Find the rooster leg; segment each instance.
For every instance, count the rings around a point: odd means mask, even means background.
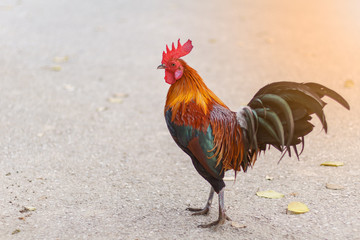
[[[225,214],[224,199],[224,188],[218,193],[219,201],[219,215],[218,220],[208,224],[199,225],[199,227],[206,228],[214,226],[216,226],[216,228],[224,224],[226,220],[232,220]]]
[[[191,215],[207,215],[210,209],[212,202],[214,194],[214,189],[212,186],[211,188],[207,202],[204,208],[200,209],[202,208],[187,208],[186,210],[193,212],[195,212]]]

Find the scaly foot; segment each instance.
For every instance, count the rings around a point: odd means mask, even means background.
[[[219,217],[219,219],[215,221],[208,224],[204,224],[198,225],[198,227],[205,228],[207,228],[215,226],[216,229],[220,226],[224,224],[226,220],[231,221],[231,220],[225,213],[225,216],[223,217]]]
[[[225,214],[224,199],[224,189],[223,189],[218,193],[219,201],[219,216],[217,221],[207,224],[200,225],[198,226],[204,228],[208,228],[214,226],[215,226],[216,229],[220,226],[224,224],[226,220],[232,220]]]

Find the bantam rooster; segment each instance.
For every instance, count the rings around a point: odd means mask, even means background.
[[[335,100],[349,110],[349,105],[345,99],[334,91],[322,85],[315,83],[274,82],[260,89],[250,101],[247,106],[243,107],[237,112],[232,111],[207,87],[198,73],[180,58],[190,53],[193,47],[190,40],[181,46],[179,39],[176,49],[173,42],[171,51],[166,44],[166,49],[163,53],[161,65],[156,68],[165,70],[165,82],[171,85],[168,92],[164,112],[167,126],[175,142],[185,153],[189,155],[195,168],[202,177],[210,183],[211,189],[208,200],[204,208],[187,208],[195,215],[206,215],[209,211],[215,191],[219,199],[219,219],[209,224],[199,225],[203,227],[219,226],[231,219],[225,214],[224,199],[224,192],[225,184],[223,180],[225,171],[233,169],[235,173],[242,170],[246,172],[249,166],[253,166],[260,152],[265,151],[268,147],[273,146],[284,154],[287,152],[290,156],[292,149],[298,158],[304,147],[304,136],[311,132],[314,126],[309,122],[315,113],[320,120],[326,133],[327,125],[323,109],[326,104],[321,98],[327,96]],[[301,144],[302,148],[300,154],[296,146]]]

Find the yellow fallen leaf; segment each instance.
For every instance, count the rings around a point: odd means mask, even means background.
[[[285,197],[283,196],[285,195],[272,190],[267,190],[269,191],[260,191],[256,193],[257,196],[266,198],[277,199]]]
[[[327,183],[326,186],[327,189],[338,190],[344,189],[344,187],[340,185],[336,184],[333,184]]]
[[[331,166],[336,167],[345,165],[343,164],[345,163],[338,161],[327,161],[322,163],[321,162],[321,166]]]
[[[217,40],[213,38],[211,38],[210,40],[209,38],[209,43],[213,44],[217,42]]]
[[[68,61],[69,59],[69,57],[67,56],[56,56],[58,57],[54,57],[53,60],[54,63],[64,63]]]
[[[309,211],[309,209],[304,203],[293,201],[295,202],[291,202],[288,204],[287,211],[294,214],[300,214],[305,213]]]
[[[109,101],[107,102],[114,103],[122,103],[123,102],[123,98],[115,97],[111,97],[107,99]]]
[[[349,88],[355,87],[353,86],[355,85],[353,80],[349,79],[344,82],[344,87]]]
[[[61,66],[57,65],[53,65],[55,66],[52,66],[49,68],[53,71],[61,71],[62,67],[61,69]]]

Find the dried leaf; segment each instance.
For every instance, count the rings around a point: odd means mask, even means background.
[[[35,211],[37,209],[35,207],[29,206],[24,206],[23,209],[22,209],[18,212],[23,213],[31,211]]]
[[[345,165],[343,164],[345,163],[338,161],[327,161],[322,163],[321,162],[321,166],[331,166],[336,167]]]
[[[217,42],[217,40],[213,38],[210,38],[209,41],[209,43],[213,44]]]
[[[109,101],[107,102],[114,103],[122,103],[123,102],[123,98],[121,98],[111,97],[107,99]]]
[[[304,203],[293,201],[295,202],[291,202],[288,204],[287,211],[289,213],[296,214],[300,214],[305,213],[309,211],[309,209]]]
[[[53,71],[61,71],[62,67],[58,65],[54,65],[49,68]]]
[[[268,175],[267,174],[265,178],[267,178],[265,179],[271,181],[272,179],[273,181],[274,177]]]
[[[344,87],[349,88],[355,87],[354,86],[355,84],[353,80],[349,79],[347,79],[344,83]]]
[[[256,193],[257,196],[266,198],[277,199],[285,197],[283,196],[285,195],[272,190],[267,190],[269,191],[260,191]]]
[[[37,208],[32,206],[23,207],[29,211],[35,211],[36,209]]]
[[[108,102],[115,103],[122,103],[124,98],[127,98],[129,95],[126,93],[116,93],[114,94],[113,95],[113,96],[108,98],[108,100],[107,98]]]
[[[54,63],[64,63],[68,61],[69,59],[69,57],[67,56],[56,56],[58,57],[54,57],[53,60]]]
[[[95,110],[98,112],[102,112],[108,110],[108,107],[99,107]]]
[[[73,92],[75,89],[75,87],[69,84],[66,84],[62,87],[64,87],[64,89],[70,92]]]
[[[344,189],[344,187],[340,185],[336,184],[333,184],[327,183],[326,186],[327,189],[338,190]]]
[[[232,221],[231,226],[235,228],[246,228],[247,226],[243,224],[237,223],[239,222]]]
[[[22,231],[19,229],[15,229],[12,233],[12,235],[16,234]]]

